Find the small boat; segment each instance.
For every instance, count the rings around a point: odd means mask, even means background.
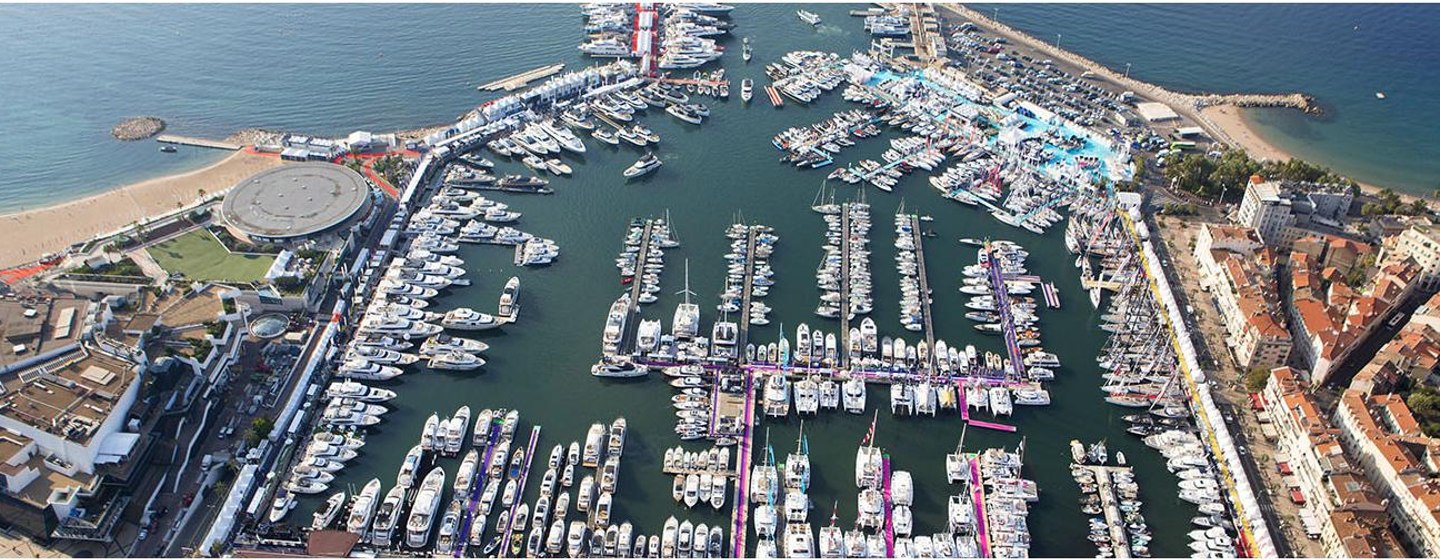
[[[797,10],[796,14],[799,19],[813,26],[817,26],[821,23],[821,19],[818,14],[804,10]]]

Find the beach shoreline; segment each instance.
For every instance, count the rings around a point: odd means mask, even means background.
[[[282,164],[279,158],[241,150],[220,161],[193,171],[158,177],[122,186],[83,198],[43,207],[0,215],[0,238],[7,241],[0,245],[0,268],[7,268],[35,261],[50,253],[60,252],[74,244],[90,240],[98,235],[114,232],[136,222],[170,212],[198,201],[201,189],[208,196],[222,193],[253,173]]]

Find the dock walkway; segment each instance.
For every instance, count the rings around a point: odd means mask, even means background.
[[[853,313],[850,292],[849,280],[851,267],[849,261],[851,252],[850,213],[853,204],[848,202],[841,205],[841,228],[842,236],[841,247],[840,304],[839,317],[840,321],[838,357],[839,363],[842,367],[850,366],[849,359],[850,351],[849,331]]]
[[[1114,493],[1114,485],[1111,477],[1114,472],[1130,472],[1130,467],[1117,467],[1094,465],[1083,465],[1084,468],[1094,473],[1103,510],[1111,540],[1110,544],[1113,548],[1116,558],[1123,559],[1130,558],[1131,554],[1128,537],[1125,531],[1126,523],[1123,514],[1119,511],[1118,501]]]
[[[524,466],[518,479],[517,496],[510,508],[509,523],[501,543],[500,555],[504,556],[508,545],[516,532],[517,520],[515,519],[518,508],[524,501],[522,498],[528,476],[534,461],[535,451],[537,447],[542,426],[533,426],[527,447]]]
[[[486,438],[485,451],[480,467],[476,472],[476,479],[472,486],[465,513],[459,530],[456,535],[457,543],[453,556],[457,558],[464,557],[466,550],[469,545],[469,536],[484,488],[488,481],[488,472],[494,457],[495,448],[501,431],[501,423],[492,421]]]
[[[1008,290],[999,260],[998,254],[987,241],[986,250],[989,255],[989,269],[992,282],[993,298],[995,302],[996,312],[1000,315],[1003,334],[1006,347],[1015,379],[1024,379],[1025,369],[1023,354],[1019,346],[1009,298]]]
[[[618,353],[626,355],[633,354],[635,350],[635,339],[639,321],[639,300],[644,283],[641,279],[644,273],[644,269],[650,248],[654,221],[646,219],[635,265],[636,276],[631,283],[629,293],[629,308],[627,312],[627,320],[625,324],[625,330],[622,334]]]
[[[740,317],[736,342],[737,363],[743,363],[745,359],[745,354],[744,350],[748,342],[751,303],[753,294],[756,253],[757,228],[753,226],[747,226],[747,238],[746,262],[742,292],[742,303],[739,311]]]
[[[163,134],[155,138],[157,142],[165,144],[185,145],[190,146],[231,151],[237,151],[243,148],[241,144],[195,137],[166,134]]]
[[[882,509],[884,516],[884,538],[886,550],[885,558],[895,558],[894,548],[895,540],[893,521],[893,504],[891,482],[891,472],[890,457],[887,452],[882,459]]]
[[[981,558],[988,558],[993,556],[990,546],[988,512],[985,507],[983,482],[981,477],[978,456],[972,454],[968,461],[970,469],[971,483],[971,494],[972,504],[975,510],[975,517],[977,525],[977,539]]]
[[[558,63],[540,67],[476,87],[482,91],[496,91],[500,90],[511,91],[524,87],[533,81],[553,75],[561,71],[566,66],[562,63]]]
[[[748,519],[749,503],[748,498],[750,465],[753,458],[753,435],[755,400],[755,374],[751,371],[745,371],[745,388],[746,394],[744,412],[743,432],[739,438],[736,469],[736,485],[734,499],[732,503],[732,546],[729,557],[736,558],[746,556],[746,536],[748,532]]]
[[[921,301],[921,309],[924,326],[924,334],[929,352],[926,362],[923,366],[930,372],[936,372],[935,355],[936,342],[934,334],[932,302],[931,292],[928,282],[923,245],[924,238],[922,234],[920,218],[912,213],[910,217],[915,250]]]

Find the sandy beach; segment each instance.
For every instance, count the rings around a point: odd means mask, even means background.
[[[205,168],[181,174],[157,178],[125,186],[86,198],[43,208],[0,216],[0,238],[6,241],[0,245],[0,268],[6,268],[34,261],[47,253],[61,251],[72,244],[87,240],[99,234],[112,232],[149,216],[155,216],[176,210],[178,204],[188,205],[197,201],[201,188],[208,194],[221,193],[255,172],[282,164],[279,158],[253,154],[241,151]]]
[[[1260,137],[1240,113],[1241,109],[1232,105],[1222,105],[1202,108],[1199,112],[1210,124],[1223,130],[1233,144],[1244,150],[1255,160],[1284,161],[1291,159],[1291,155]]]

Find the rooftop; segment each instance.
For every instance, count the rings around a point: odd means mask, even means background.
[[[238,184],[226,195],[221,212],[226,222],[247,235],[270,238],[291,238],[315,234],[336,226],[351,218],[370,201],[370,188],[363,177],[347,167],[328,163],[306,162],[290,164],[261,171]]]
[[[22,301],[12,298],[0,299],[0,340],[0,369],[15,363],[35,357],[55,348],[59,348],[77,342],[80,336],[80,329],[90,303],[84,299],[55,297],[57,298],[40,298]]]
[[[118,399],[138,377],[130,362],[78,349],[19,374],[0,379],[8,390],[0,397],[0,414],[43,431],[57,435],[86,446],[96,431],[113,410]]]

